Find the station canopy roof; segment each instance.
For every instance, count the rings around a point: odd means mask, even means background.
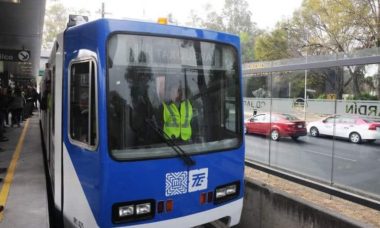
[[[12,75],[15,79],[20,78],[29,78],[31,79],[38,75],[41,47],[46,0],[0,0],[0,13],[1,17],[0,24],[0,73],[7,72]]]

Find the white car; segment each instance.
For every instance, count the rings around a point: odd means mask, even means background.
[[[371,119],[353,116],[341,116],[337,115],[325,118],[319,121],[310,122],[307,126],[307,130],[311,136],[316,137],[320,135],[326,135],[331,136],[335,135],[336,137],[345,138],[349,139],[350,142],[355,143],[360,143],[364,141],[373,142],[380,139],[380,121],[376,121]]]

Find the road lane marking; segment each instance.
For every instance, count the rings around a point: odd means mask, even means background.
[[[18,142],[11,161],[9,166],[7,170],[7,173],[3,181],[3,185],[0,192],[0,205],[4,205],[4,209],[0,214],[0,221],[1,223],[4,217],[4,214],[3,214],[6,208],[6,204],[10,189],[11,185],[12,184],[15,171],[20,154],[23,148],[25,137],[29,124],[29,119],[28,119],[25,124],[22,132]]]
[[[303,150],[306,152],[313,153],[321,155],[328,157],[332,157],[332,155],[327,154],[311,150]],[[357,160],[352,159],[339,156],[334,156],[334,158],[338,158],[343,160],[347,160],[353,162],[357,162]]]

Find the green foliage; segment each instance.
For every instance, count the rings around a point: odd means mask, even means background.
[[[241,32],[246,33],[252,33],[254,24],[251,20],[252,13],[248,10],[249,6],[247,0],[225,0],[224,8],[221,15],[223,23],[224,31],[235,34],[240,34]]]
[[[308,71],[307,82],[307,88],[315,90],[316,92],[312,94],[308,94],[310,98],[318,97],[316,98],[319,99],[326,99],[324,98],[318,98],[321,97],[326,97],[326,85],[330,83],[330,81],[326,79],[330,76],[325,76],[327,75],[322,72],[318,72]]]
[[[358,31],[355,24],[356,23],[355,18],[352,17],[352,13],[346,9],[352,8],[352,0],[304,0],[302,7],[294,14],[293,21],[293,27],[298,35],[297,37],[300,44],[305,46],[310,54],[330,54],[340,52],[346,52],[353,48],[359,42],[355,39],[358,35]]]
[[[255,51],[255,60],[260,61],[276,60],[289,57],[289,55],[287,51],[288,47],[287,32],[283,29],[277,29],[269,33],[265,33],[257,37],[254,49]]]
[[[321,94],[315,99],[327,99],[327,95],[324,93],[322,94]]]
[[[378,100],[377,96],[371,95],[368,93],[363,93],[356,96],[352,95],[351,95],[347,97],[347,100]]]
[[[349,52],[358,49],[373,47],[379,38],[380,26],[377,26],[380,20],[379,5],[379,0],[371,0],[367,1],[359,0],[304,0],[301,8],[296,11],[290,23],[292,29],[291,38],[297,41],[299,53],[302,48],[307,48],[308,54],[331,54],[339,52]]]
[[[274,30],[262,32],[257,30],[251,20],[251,13],[248,9],[248,4],[246,0],[226,0],[222,12],[215,12],[209,5],[206,9],[207,15],[205,19],[198,17],[194,12],[192,18],[193,22],[200,26],[216,30],[239,34],[241,39],[243,62],[254,61],[264,61],[298,57],[308,55],[317,55],[334,54],[341,52],[348,53],[357,49],[367,48],[380,45],[380,0],[304,0],[301,7],[293,13],[293,17],[288,20],[279,22]],[[344,73],[339,69],[325,69],[315,73],[311,72],[308,81],[308,87],[317,91],[312,95],[316,97],[325,93],[327,88],[336,94],[340,99],[344,93],[352,94],[356,97],[360,96],[361,91],[372,91],[377,93],[380,99],[380,86],[376,87],[371,77],[364,78],[365,72],[357,65]],[[302,83],[292,82],[292,92],[302,91]]]
[[[231,33],[235,34],[240,36],[241,40],[242,58],[243,62],[253,61],[254,57],[254,38],[256,34],[260,32],[256,29],[256,25],[252,22],[251,17],[252,13],[249,11],[248,2],[245,0],[225,0],[224,7],[221,12],[214,11],[210,5],[206,5],[205,10],[206,14],[206,18],[201,18],[194,10],[190,11],[190,20],[189,25],[194,26],[206,28],[213,30]]]
[[[240,34],[240,38],[242,49],[242,56],[243,62],[251,62],[253,61],[255,56],[254,54],[255,36],[249,33],[245,32],[241,32]]]
[[[256,60],[271,60],[308,55],[335,54],[339,52],[343,52],[347,53],[357,49],[373,47],[375,44],[380,45],[380,28],[379,23],[380,19],[379,4],[380,0],[365,1],[361,0],[304,0],[302,5],[294,14],[292,19],[286,22],[280,22],[275,30],[265,33],[256,40],[255,49],[255,54]],[[343,93],[348,91],[358,98],[360,91],[369,89],[373,90],[373,84],[371,80],[364,78],[364,75],[360,67],[353,67],[344,75],[337,71],[334,77],[330,77],[329,73],[322,77],[325,82],[335,90],[337,97],[341,97]],[[380,86],[377,89],[380,99]]]

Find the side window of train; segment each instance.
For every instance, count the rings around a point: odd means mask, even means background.
[[[91,149],[95,148],[98,141],[96,103],[97,105],[96,92],[96,70],[95,61],[91,60],[83,61],[71,63],[69,80],[70,82],[69,91],[70,95],[69,102],[70,102],[69,107],[70,112],[69,119],[69,132],[71,140],[77,145]]]

